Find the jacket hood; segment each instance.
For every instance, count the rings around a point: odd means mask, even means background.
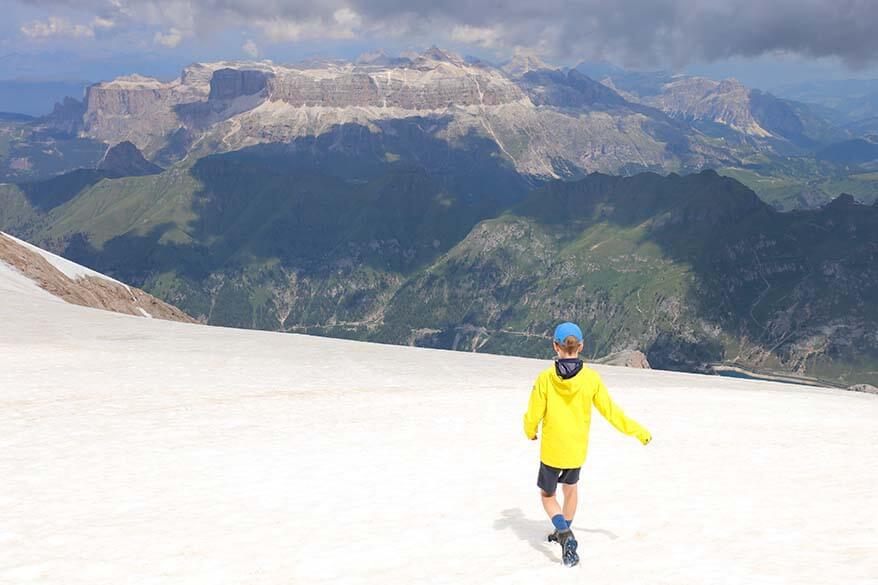
[[[583,360],[578,358],[560,358],[555,360],[555,370],[559,377],[565,380],[572,378],[581,371],[583,364]]]
[[[583,360],[576,358],[560,358],[555,360],[555,372],[558,378],[555,385],[560,392],[567,394],[574,394],[577,390],[578,386],[572,383],[572,379],[583,369]]]

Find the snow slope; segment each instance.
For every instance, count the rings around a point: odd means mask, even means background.
[[[16,238],[0,231],[0,287],[26,291],[36,288],[60,301],[132,315],[194,323],[192,318],[180,310],[144,292]]]
[[[519,426],[533,377],[548,364],[542,361],[377,345],[302,336],[216,328],[132,317],[58,302],[38,289],[5,282],[13,272],[0,270],[0,583],[115,584],[525,583],[654,584],[873,584],[878,582],[878,434],[878,396],[694,375],[599,367],[615,399],[654,433],[649,447],[617,433],[596,414],[575,524],[583,560],[577,569],[561,568],[557,550],[543,541],[549,529],[535,487],[539,445],[525,439]]]
[[[41,288],[32,280],[19,272],[4,262],[0,261],[0,294],[0,298],[3,298],[10,293],[17,294],[23,294],[30,297],[36,297],[42,300],[53,300],[57,302],[62,302],[62,300]]]

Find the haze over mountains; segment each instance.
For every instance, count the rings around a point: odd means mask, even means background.
[[[878,79],[850,79],[840,80],[814,81],[783,85],[776,90],[779,95],[822,107],[818,111],[831,122],[848,127],[855,131],[875,133],[878,126]]]
[[[477,150],[493,149],[512,164],[518,174],[532,179],[573,178],[593,171],[626,174],[642,171],[690,172],[712,167],[744,181],[770,202],[784,209],[817,206],[846,191],[869,203],[877,197],[874,157],[827,160],[816,155],[821,149],[855,139],[872,144],[872,135],[837,121],[842,112],[829,116],[824,105],[809,106],[746,87],[735,81],[654,73],[633,73],[611,67],[584,64],[572,69],[556,68],[524,53],[499,67],[480,61],[468,60],[435,47],[422,53],[393,58],[380,52],[365,55],[355,62],[314,61],[285,66],[264,61],[203,63],[186,67],[178,79],[166,83],[134,74],[89,87],[83,102],[68,98],[49,115],[25,127],[4,125],[8,153],[0,163],[0,172],[12,181],[40,178],[95,163],[107,146],[128,140],[164,167],[185,158],[316,136],[341,127],[369,129],[359,149],[366,155],[383,148],[374,144],[389,134],[381,125],[415,125],[419,142],[445,143]]]
[[[559,69],[523,55],[499,67],[435,49],[395,58],[379,53],[352,62],[324,61],[287,65],[253,61],[194,64],[170,83],[133,75],[89,87],[83,102],[69,98],[44,119],[4,121],[1,164],[9,184],[0,186],[0,227],[154,293],[205,322],[480,351],[542,355],[546,333],[568,306],[590,330],[588,353],[594,357],[621,350],[642,350],[655,367],[705,371],[720,363],[827,378],[846,385],[878,378],[877,299],[878,175],[871,137],[837,126],[803,103],[781,99],[734,82],[609,70]],[[705,169],[714,169],[752,185],[765,202],[743,184]]]

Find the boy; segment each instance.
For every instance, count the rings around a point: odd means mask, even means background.
[[[596,372],[584,366],[579,356],[583,349],[583,338],[581,330],[576,324],[566,322],[557,326],[554,333],[553,347],[557,355],[554,365],[541,373],[535,382],[524,419],[524,432],[529,439],[536,440],[538,424],[542,421],[541,461],[537,484],[541,491],[542,504],[556,530],[547,539],[561,544],[563,564],[573,566],[578,563],[577,542],[570,528],[577,506],[577,484],[582,466],[586,458],[592,405],[619,431],[636,437],[645,445],[651,441],[651,434],[635,421],[627,417],[621,409],[613,403],[606,388]],[[560,481],[564,494],[563,510],[555,496],[556,487]]]

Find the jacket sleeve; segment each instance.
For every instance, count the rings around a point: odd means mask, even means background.
[[[527,411],[524,416],[524,432],[528,439],[532,439],[536,437],[538,425],[545,415],[546,405],[546,394],[545,385],[538,379],[534,385],[530,397]]]
[[[645,445],[651,440],[651,435],[647,430],[634,420],[626,416],[622,409],[613,402],[606,387],[598,377],[598,389],[594,396],[593,401],[594,405],[604,418],[610,422],[616,429],[625,434],[630,436],[634,436]]]

